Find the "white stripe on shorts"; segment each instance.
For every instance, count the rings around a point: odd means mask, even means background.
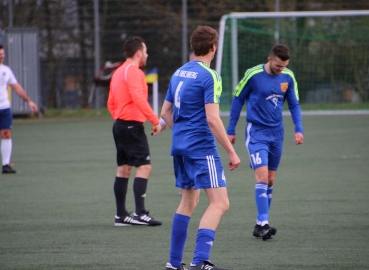
[[[211,186],[213,188],[215,187],[219,187],[219,185],[218,181],[216,168],[215,164],[214,157],[213,155],[209,156],[206,156],[208,164],[209,174]]]
[[[245,142],[245,145],[247,150],[249,154],[250,164],[252,168],[253,170],[254,168],[254,167],[253,163],[251,159],[250,153],[248,147],[250,140],[250,130],[252,126],[252,123],[247,123],[247,138]]]

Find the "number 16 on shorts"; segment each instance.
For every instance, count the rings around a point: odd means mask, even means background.
[[[258,151],[257,153],[253,154],[250,155],[252,163],[253,163],[253,166],[257,166],[261,164],[262,164],[262,160]]]
[[[266,151],[259,151],[261,152],[257,152],[250,154],[250,166],[252,169],[256,169],[263,166],[268,166],[268,153],[267,155]]]

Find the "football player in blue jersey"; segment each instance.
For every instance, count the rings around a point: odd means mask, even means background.
[[[228,153],[229,160],[228,169],[235,170],[241,162],[228,138],[222,121],[219,115],[219,101],[222,90],[221,78],[217,72],[210,68],[210,63],[214,57],[218,41],[218,32],[209,26],[199,26],[192,34],[190,39],[191,47],[195,55],[194,59],[181,67],[174,73],[170,81],[166,97],[162,109],[161,116],[169,127],[172,128],[172,144],[171,151],[177,187],[182,189],[182,199],[174,215],[172,223],[171,240],[169,256],[169,261],[166,266],[166,270],[176,269],[181,270],[187,269],[183,266],[182,259],[190,218],[199,201],[200,189],[204,189],[209,201],[209,205],[202,217],[198,228],[194,256],[189,269],[194,270],[198,269],[227,270],[210,262],[210,252],[213,245],[216,231],[222,216],[229,209],[229,201],[226,186],[226,180],[221,160],[216,145],[216,139]]]
[[[243,78],[233,92],[233,99],[230,111],[230,118],[227,130],[228,138],[233,145],[236,140],[236,135],[235,128],[239,119],[241,110],[246,101],[246,124],[245,134],[246,146],[249,153],[250,165],[254,172],[256,182],[255,187],[255,199],[257,211],[256,224],[253,231],[253,236],[265,240],[273,238],[278,229],[269,226],[269,210],[271,205],[274,182],[276,174],[281,158],[284,139],[284,131],[283,118],[282,114],[284,101],[287,100],[289,108],[295,128],[295,145],[302,144],[304,140],[301,113],[300,109],[297,83],[293,72],[287,68],[290,57],[289,50],[286,46],[280,45],[276,45],[271,50],[268,57],[268,62],[251,68],[246,71]]]

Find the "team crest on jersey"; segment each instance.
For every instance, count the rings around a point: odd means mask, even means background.
[[[280,84],[281,90],[282,92],[286,92],[288,88],[288,84],[289,83],[285,82]]]

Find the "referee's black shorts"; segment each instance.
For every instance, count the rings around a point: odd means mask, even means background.
[[[126,121],[118,119],[114,122],[113,129],[113,134],[117,152],[116,160],[118,166],[127,165],[137,167],[143,165],[151,164],[149,147],[147,137],[145,133],[143,123],[134,121]]]

